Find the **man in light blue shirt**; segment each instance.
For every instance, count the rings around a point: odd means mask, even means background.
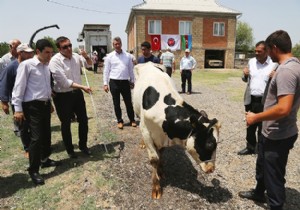
[[[187,94],[190,95],[192,92],[192,72],[194,68],[195,70],[196,64],[197,64],[195,59],[190,55],[190,51],[191,50],[187,49],[185,51],[185,56],[181,59],[180,64],[180,69],[182,85],[181,84],[182,89],[182,93],[185,93],[186,87],[186,79],[188,82],[188,90]]]
[[[51,89],[50,72],[48,64],[52,56],[53,50],[52,44],[46,39],[41,39],[36,42],[36,56],[21,63],[20,64],[17,70],[17,74],[12,96],[12,103],[15,108],[14,119],[20,123],[26,120],[29,126],[31,132],[29,150],[29,166],[28,171],[32,180],[36,185],[40,185],[44,184],[44,179],[39,173],[40,165],[43,169],[45,167],[56,166],[60,164],[59,162],[49,159],[51,152],[51,131],[50,127],[51,113]]]

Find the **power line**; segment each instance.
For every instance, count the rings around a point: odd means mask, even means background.
[[[127,14],[129,13],[121,12],[114,12],[102,11],[91,9],[89,9],[81,7],[74,6],[60,3],[55,1],[50,0],[46,0],[50,3],[56,4],[61,6],[68,7],[74,9],[82,10],[92,12],[108,14]]]

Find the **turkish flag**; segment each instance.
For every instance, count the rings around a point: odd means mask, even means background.
[[[152,51],[159,51],[161,48],[161,36],[159,35],[151,35],[151,45]]]

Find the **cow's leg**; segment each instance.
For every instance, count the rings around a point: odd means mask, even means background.
[[[158,174],[160,166],[160,160],[158,159],[151,159],[150,162],[153,168],[152,175],[152,198],[155,199],[160,199],[162,194],[162,190],[160,184],[160,176]]]
[[[157,151],[155,144],[154,146],[154,141],[151,136],[147,128],[144,123],[143,119],[141,119],[140,124],[141,131],[144,138],[144,142],[146,146],[150,161],[150,165],[151,164],[153,169],[152,174],[152,198],[154,199],[158,199],[161,197],[162,193],[161,187],[160,184],[160,177],[158,173],[160,165],[159,155]]]
[[[164,178],[163,165],[163,163],[162,154],[165,148],[161,148],[159,151],[159,162],[158,164],[157,173],[160,178]]]

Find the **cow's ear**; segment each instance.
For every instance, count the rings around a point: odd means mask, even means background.
[[[202,123],[209,123],[209,121],[207,113],[203,110],[201,110],[200,113],[200,117],[198,119],[199,122]]]
[[[211,119],[213,120],[209,120],[209,129],[214,126],[214,125],[218,123],[218,120],[215,118]]]

